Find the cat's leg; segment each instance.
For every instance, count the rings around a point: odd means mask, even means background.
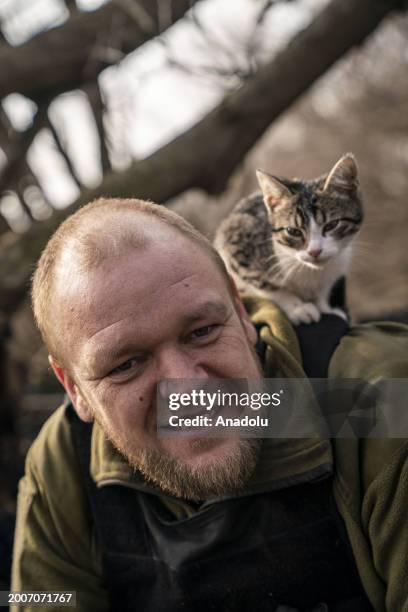
[[[277,304],[285,313],[293,324],[297,325],[301,323],[306,323],[306,324],[320,321],[321,313],[315,304],[310,302],[305,302],[294,294],[286,290],[280,289],[268,291],[257,289],[251,291],[259,297],[263,297]]]
[[[328,299],[320,298],[317,303],[317,306],[322,314],[329,314],[338,316],[342,318],[346,321],[348,321],[348,318],[346,314],[342,309],[334,307],[331,307],[328,302]]]

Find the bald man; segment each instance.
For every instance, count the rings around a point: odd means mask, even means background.
[[[407,446],[406,440],[242,439],[238,436],[216,438],[158,437],[154,399],[158,383],[165,379],[260,379],[264,377],[305,377],[297,335],[285,317],[273,304],[248,300],[245,308],[219,256],[202,234],[166,208],[138,200],[104,200],[95,201],[66,219],[48,243],[34,274],[32,294],[35,318],[48,349],[50,364],[70,400],[50,417],[27,455],[26,472],[20,486],[13,564],[13,590],[76,591],[76,610],[164,610],[217,610],[403,610],[408,601],[406,588],[408,548],[406,518],[408,491],[406,486]],[[341,330],[329,368],[330,377],[370,377],[382,356],[384,377],[407,371],[408,328],[383,325]]]

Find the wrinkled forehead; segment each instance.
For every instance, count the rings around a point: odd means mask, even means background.
[[[145,310],[157,310],[159,303],[166,302],[169,296],[175,296],[187,287],[180,281],[191,278],[196,291],[202,286],[203,289],[214,284],[220,292],[225,291],[229,293],[229,284],[207,250],[201,245],[196,243],[173,228],[160,227],[161,223],[147,228],[144,241],[136,248],[129,248],[122,253],[111,258],[105,258],[97,265],[86,270],[81,269],[75,254],[65,256],[64,265],[60,265],[58,278],[55,285],[54,296],[53,325],[57,329],[74,344],[87,326],[86,333],[91,334],[100,327],[109,324],[110,318],[117,316],[129,316],[136,302]]]

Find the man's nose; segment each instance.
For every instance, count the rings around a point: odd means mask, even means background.
[[[162,352],[159,359],[159,379],[182,379],[207,378],[206,372],[203,366],[196,362],[187,351],[185,351],[180,348],[172,348]]]
[[[312,250],[308,250],[308,254],[313,257],[316,258],[318,258],[322,251],[322,249],[310,249]]]

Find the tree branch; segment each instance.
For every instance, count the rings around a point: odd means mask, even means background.
[[[113,0],[117,5],[121,7],[140,29],[148,34],[153,35],[159,33],[155,20],[151,17],[149,13],[143,6],[137,2],[133,2],[133,0]]]
[[[78,12],[78,8],[76,4],[76,0],[64,0],[67,7],[71,15],[75,14]]]
[[[38,132],[47,122],[47,110],[51,99],[47,99],[39,104],[37,112],[35,116],[31,127],[17,137],[9,140],[9,145],[6,152],[7,158],[7,163],[0,173],[0,193],[10,188],[18,179],[21,173],[21,169],[25,161],[25,157],[28,150],[31,145],[34,138]]]
[[[95,123],[99,138],[101,166],[104,176],[111,169],[111,165],[107,145],[103,119],[103,115],[105,108],[98,82],[94,82],[82,89],[86,94],[93,112]]]
[[[33,224],[29,231],[1,253],[3,272],[0,279],[0,309],[8,310],[14,294],[28,285],[31,264],[38,256],[52,231],[78,206],[98,196],[108,196],[148,198],[161,203],[192,187],[201,188],[210,193],[219,193],[224,189],[230,175],[269,125],[346,51],[362,42],[397,4],[393,1],[369,0],[332,0],[307,29],[299,33],[282,52],[262,68],[238,90],[227,96],[221,104],[196,125],[144,160],[136,162],[124,172],[109,174],[98,188],[84,192],[72,207],[56,213],[46,222]]]
[[[63,158],[68,169],[70,175],[80,191],[83,187],[74,165],[70,158],[68,153],[58,134],[58,133],[52,122],[48,116],[46,124],[52,135],[54,142],[59,153]]]
[[[80,87],[83,81],[84,69],[91,60],[94,78],[109,62],[102,62],[93,56],[94,47],[103,46],[103,40],[111,36],[111,24],[117,18],[121,24],[115,24],[115,32],[118,36],[118,47],[114,62],[143,44],[159,32],[159,17],[156,3],[149,0],[138,0],[132,4],[149,17],[155,28],[148,31],[134,19],[130,19],[123,7],[111,2],[92,12],[77,12],[63,25],[38,35],[19,47],[0,45],[0,98],[14,92],[18,92],[33,99],[37,99],[45,95],[52,95]],[[197,0],[173,0],[173,23],[181,18]],[[91,76],[88,69],[84,78],[89,80]]]

